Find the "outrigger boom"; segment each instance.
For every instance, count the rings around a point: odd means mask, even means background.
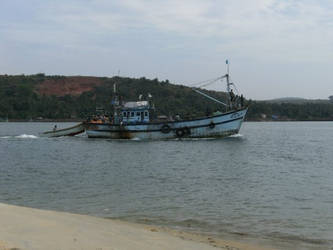
[[[226,104],[208,95],[198,90],[199,89],[192,88],[193,90],[199,94],[201,94],[201,95],[206,97],[214,101],[227,107],[230,106]]]

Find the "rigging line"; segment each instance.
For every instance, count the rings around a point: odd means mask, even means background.
[[[196,89],[192,88],[193,90],[199,94],[200,94],[208,98],[209,99],[213,100],[214,101],[227,107],[228,107],[228,105],[210,96]]]
[[[201,88],[212,84],[216,82],[221,79],[222,80],[221,78],[216,78],[218,79],[215,79],[205,84],[204,84],[197,86],[197,88]]]
[[[230,85],[235,86],[233,88],[235,89],[237,94],[240,95],[240,93],[236,85],[232,80],[230,77]]]
[[[210,79],[196,83],[188,85],[188,86],[193,87],[197,85],[204,84],[210,84],[216,81],[219,81],[217,80],[224,78],[222,77],[216,77],[218,78]]]
[[[237,88],[235,84],[233,84],[238,95],[240,95],[240,93]]]
[[[240,95],[240,93],[236,85],[232,82],[231,84],[236,91],[237,94]]]

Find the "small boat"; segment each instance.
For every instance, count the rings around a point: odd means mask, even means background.
[[[219,137],[225,137],[238,133],[247,112],[247,108],[243,103],[243,96],[235,96],[233,89],[237,90],[234,86],[234,84],[229,82],[229,72],[225,75],[217,78],[217,80],[227,79],[227,93],[229,93],[229,97],[226,103],[216,99],[204,93],[197,88],[191,88],[196,92],[224,106],[226,110],[224,113],[220,112],[209,116],[193,119],[183,120],[179,117],[175,119],[154,120],[150,118],[151,110],[155,108],[150,100],[146,101],[126,102],[120,103],[117,95],[115,85],[114,88],[115,96],[112,102],[114,105],[114,113],[113,118],[107,121],[103,118],[92,121],[85,122],[86,133],[89,138],[133,139],[148,140],[168,139],[179,138],[196,138]],[[149,93],[147,97],[152,97]]]
[[[57,129],[56,124],[55,127],[54,126],[53,130],[44,132],[40,134],[40,136],[47,137],[53,137],[70,136],[74,136],[82,133],[85,132],[85,127],[84,123],[80,123],[76,125],[68,128],[61,129]]]

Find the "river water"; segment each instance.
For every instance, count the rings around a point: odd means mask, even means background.
[[[180,140],[158,141],[130,141],[90,139],[84,136],[57,138],[40,138],[37,133],[54,128],[54,123],[0,123],[0,202],[39,208],[57,210],[166,226],[184,230],[206,233],[243,240],[255,239],[282,249],[333,249],[333,122],[245,122],[239,135],[221,139]],[[72,123],[58,123],[58,128],[69,127]]]

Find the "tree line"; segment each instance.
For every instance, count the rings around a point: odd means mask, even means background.
[[[248,120],[266,120],[299,121],[333,121],[333,102],[326,101],[324,102],[315,102],[293,103],[273,103],[260,101],[250,101],[250,107],[247,116]]]
[[[121,99],[125,101],[136,101],[141,94],[145,100],[150,94],[155,107],[156,115],[165,115],[170,116],[179,115],[184,118],[191,118],[202,116],[209,115],[216,111],[225,111],[224,107],[194,92],[191,88],[181,85],[171,84],[168,80],[162,81],[155,79],[118,77],[107,78],[101,77],[102,84],[93,88],[93,90],[85,92],[78,96],[70,95],[59,96],[51,95],[42,95],[38,93],[37,86],[49,79],[57,80],[67,78],[64,76],[47,76],[43,74],[37,74],[33,75],[17,75],[13,76],[3,75],[0,76],[0,119],[8,118],[9,120],[64,119],[85,119],[96,112],[96,108],[105,110],[106,113],[113,113],[113,107],[111,103],[113,92],[113,85],[116,84],[118,93]],[[247,118],[249,120],[333,120],[333,103],[331,102],[292,104],[293,103],[274,103],[245,100],[249,107]],[[225,100],[227,97],[227,93],[204,90],[204,92],[219,100]]]

